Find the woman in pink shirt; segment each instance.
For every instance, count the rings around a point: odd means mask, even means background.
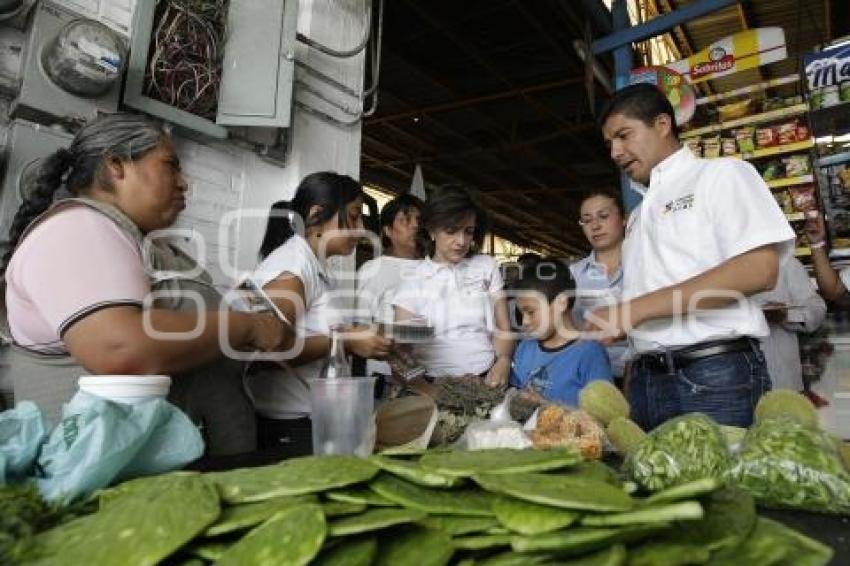
[[[268,315],[219,311],[222,303],[208,276],[194,261],[161,238],[145,239],[149,233],[169,227],[184,207],[186,186],[172,141],[160,127],[137,115],[119,114],[102,117],[80,129],[69,148],[58,150],[43,163],[32,193],[19,208],[10,230],[10,250],[4,261],[8,323],[14,344],[11,356],[16,400],[33,399],[55,424],[62,406],[75,393],[78,376],[88,374],[165,374],[173,376],[170,399],[203,427],[208,454],[230,454],[253,450],[257,444],[253,411],[241,388],[241,364],[222,356],[224,336],[233,350],[276,350],[286,347],[293,337],[276,318]]]

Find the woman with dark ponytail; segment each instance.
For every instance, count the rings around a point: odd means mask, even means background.
[[[55,423],[62,405],[74,395],[78,377],[88,374],[167,374],[173,377],[169,398],[197,422],[202,424],[209,455],[248,452],[256,447],[253,412],[241,389],[241,365],[223,357],[220,334],[229,338],[229,348],[270,351],[288,347],[293,336],[270,315],[218,312],[222,302],[206,273],[191,259],[161,238],[146,240],[149,233],[169,227],[184,207],[186,186],[172,140],[158,125],[136,115],[116,114],[97,119],[81,128],[68,149],[58,150],[44,162],[30,196],[19,208],[10,230],[11,247],[4,260],[8,325],[14,344],[11,356],[15,398],[34,400]],[[206,305],[198,308],[199,296]]]
[[[306,176],[298,186],[292,201],[276,203],[272,206],[265,236],[260,248],[261,263],[250,277],[257,286],[263,288],[279,308],[305,337],[301,352],[284,366],[256,371],[249,375],[248,386],[258,414],[259,443],[261,448],[286,448],[287,456],[311,453],[310,405],[305,379],[319,376],[324,359],[330,351],[330,326],[344,322],[331,302],[335,284],[326,262],[329,257],[351,255],[362,235],[362,211],[364,195],[359,183],[350,177],[330,172],[320,172]],[[367,358],[385,358],[393,343],[370,330],[345,333],[343,340],[346,351]]]

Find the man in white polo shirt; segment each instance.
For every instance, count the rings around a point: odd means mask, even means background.
[[[602,132],[614,161],[632,180],[645,187],[643,203],[630,214],[623,249],[623,302],[595,310],[590,314],[589,330],[600,331],[608,342],[627,333],[634,360],[629,389],[633,418],[647,430],[676,415],[696,411],[706,413],[724,425],[750,426],[755,403],[771,386],[765,363],[756,339],[769,333],[762,311],[747,297],[774,288],[780,264],[791,252],[795,235],[763,180],[749,163],[729,158],[710,160],[698,159],[680,144],[672,107],[664,95],[652,85],[633,85],[616,92],[600,116]]]

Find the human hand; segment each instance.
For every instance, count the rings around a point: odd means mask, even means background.
[[[495,389],[503,388],[507,386],[511,367],[511,359],[505,356],[497,357],[495,362],[486,375],[483,382],[489,387]]]
[[[542,404],[546,401],[541,394],[530,386],[520,391],[520,396],[524,399],[530,402],[538,404]]]
[[[603,345],[608,346],[619,340],[623,339],[631,328],[631,325],[627,324],[624,315],[628,311],[626,307],[629,303],[623,304],[612,305],[596,308],[586,315],[584,331],[585,337],[594,340],[600,341]]]
[[[363,325],[347,328],[344,337],[345,346],[347,351],[366,359],[386,359],[389,355],[393,347],[393,340],[384,337],[379,334],[374,327]]]
[[[811,244],[817,244],[826,240],[826,228],[823,216],[815,211],[814,213],[807,213],[807,218],[804,227],[805,232],[807,235]]]

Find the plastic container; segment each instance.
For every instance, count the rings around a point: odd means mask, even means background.
[[[81,391],[113,401],[126,404],[135,404],[144,401],[157,398],[165,398],[169,391],[171,383],[171,377],[163,375],[92,375],[79,377],[78,386]]]
[[[366,457],[372,453],[375,444],[376,432],[374,405],[375,377],[341,377],[336,379],[308,378],[310,390],[313,454],[318,455],[339,454]]]

